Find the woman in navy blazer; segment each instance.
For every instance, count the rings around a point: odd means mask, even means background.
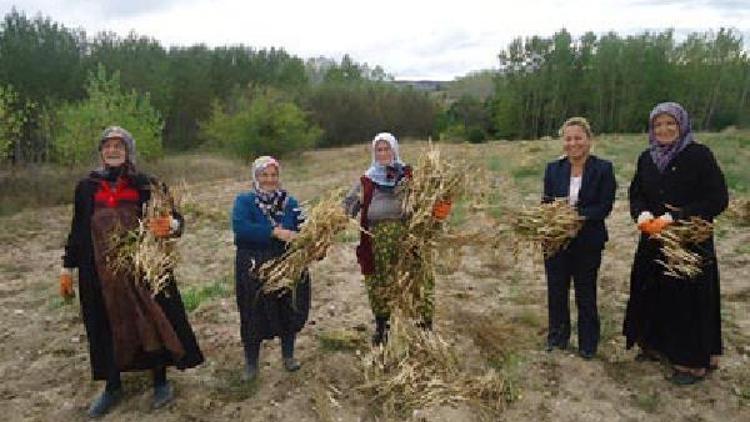
[[[612,163],[590,154],[592,142],[592,132],[586,118],[574,117],[567,120],[560,130],[565,156],[548,164],[545,171],[543,203],[565,197],[584,219],[583,226],[567,247],[545,261],[548,290],[548,305],[549,327],[546,350],[551,351],[555,348],[567,349],[570,334],[569,292],[571,278],[574,285],[578,317],[579,354],[586,359],[590,359],[596,354],[600,329],[596,297],[596,281],[602,252],[608,236],[604,221],[611,211],[615,197],[616,185]]]

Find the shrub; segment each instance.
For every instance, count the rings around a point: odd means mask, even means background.
[[[19,102],[18,95],[11,86],[4,87],[0,85],[0,162],[6,160],[9,156],[13,146],[20,141],[23,126],[27,118],[25,110],[31,106],[22,106],[19,111]]]
[[[79,103],[66,104],[57,109],[52,118],[53,145],[54,151],[53,160],[66,165],[75,165],[89,161],[98,144],[100,134],[105,127],[112,125],[118,125],[130,131],[135,139],[139,157],[149,159],[162,157],[162,142],[161,135],[163,123],[159,114],[150,103],[149,94],[139,95],[134,91],[127,93],[121,90],[119,72],[115,72],[110,79],[103,66],[99,65],[96,71],[90,74],[86,89],[88,98]]]
[[[210,119],[201,126],[202,136],[210,146],[247,159],[259,155],[267,155],[280,156],[304,150],[312,147],[321,134],[321,130],[316,126],[309,123],[306,115],[298,106],[274,90],[252,90],[236,99],[234,104],[223,104],[214,101]]]

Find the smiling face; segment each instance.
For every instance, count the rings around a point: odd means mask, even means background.
[[[118,167],[124,164],[127,159],[127,148],[124,140],[120,138],[109,138],[104,141],[101,146],[101,159],[104,164],[109,167]]]
[[[382,140],[377,142],[375,146],[375,158],[378,164],[383,165],[387,165],[392,163],[394,156],[393,150],[392,149],[387,141]]]
[[[668,114],[664,113],[656,116],[653,121],[653,129],[654,135],[658,143],[662,145],[671,145],[678,139],[680,134],[679,125],[676,119]]]
[[[257,180],[260,187],[263,191],[269,192],[273,191],[277,189],[279,185],[279,173],[278,168],[274,165],[267,165],[264,169],[257,174]]]
[[[569,159],[576,160],[584,159],[589,155],[591,147],[592,141],[584,129],[584,128],[578,125],[569,125],[564,128],[562,137],[563,143],[563,149]]]

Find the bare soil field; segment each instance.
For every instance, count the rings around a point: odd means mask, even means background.
[[[176,399],[165,409],[151,410],[151,377],[145,373],[124,373],[125,398],[104,421],[368,421],[387,420],[442,421],[504,420],[513,421],[750,421],[750,228],[723,216],[718,222],[716,232],[721,279],[725,351],[720,368],[695,386],[675,387],[664,378],[671,373],[667,363],[635,362],[636,350],[626,350],[620,332],[628,294],[629,276],[637,235],[627,210],[627,188],[638,152],[645,146],[644,136],[608,136],[598,141],[594,153],[615,162],[619,187],[615,209],[607,222],[610,234],[599,277],[599,306],[602,323],[602,341],[596,358],[586,362],[572,352],[544,352],[546,329],[546,286],[540,258],[531,254],[516,261],[506,253],[489,260],[479,248],[465,247],[463,263],[456,273],[437,275],[435,331],[453,346],[457,355],[468,367],[496,369],[511,385],[512,396],[503,412],[491,413],[479,403],[413,409],[398,415],[387,415],[362,389],[362,359],[369,349],[373,323],[355,256],[356,231],[345,233],[324,260],[313,267],[313,306],[308,324],[299,335],[297,351],[303,369],[293,374],[283,371],[278,341],[263,343],[260,378],[250,385],[241,382],[242,351],[234,292],[234,248],[228,219],[235,195],[250,188],[248,168],[236,167],[237,177],[189,183],[190,196],[184,210],[188,228],[180,243],[182,261],[177,270],[178,282],[206,361],[201,367],[181,372],[170,368],[168,375],[175,387]],[[87,343],[77,301],[65,304],[57,296],[57,280],[63,243],[70,225],[71,205],[27,210],[0,218],[0,419],[18,421],[85,421],[85,410],[103,385],[90,379]],[[500,182],[492,200],[511,206],[538,202],[544,163],[560,154],[559,141],[498,142],[476,145],[443,145],[444,154],[466,161],[469,174],[482,167]],[[308,152],[283,163],[282,183],[294,196],[307,201],[329,190],[351,185],[369,162],[369,148],[362,146]],[[730,138],[707,137],[726,173],[731,188],[746,198],[750,171],[750,134],[741,133]],[[458,205],[450,222],[457,229],[490,223]],[[418,142],[404,144],[401,157],[412,163],[425,144]]]

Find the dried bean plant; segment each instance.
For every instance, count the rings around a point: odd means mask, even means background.
[[[263,282],[263,290],[267,293],[275,292],[279,294],[293,290],[296,284],[300,279],[304,270],[314,263],[324,258],[329,248],[334,242],[337,234],[346,229],[347,225],[354,221],[347,216],[342,205],[342,191],[334,191],[311,208],[298,234],[290,244],[284,254],[276,259],[265,262],[258,270],[260,278]],[[255,271],[251,267],[249,271]]]
[[[545,259],[551,257],[566,247],[579,231],[583,224],[583,219],[573,207],[569,205],[567,199],[558,199],[533,207],[520,209],[511,218],[511,229],[514,236],[514,253],[518,256],[523,243],[541,246]]]
[[[704,261],[700,254],[692,250],[694,246],[709,239],[713,233],[713,224],[697,217],[692,217],[688,220],[676,222],[668,226],[660,233],[654,236],[661,244],[661,251],[664,258],[656,261],[664,268],[664,274],[680,279],[691,279],[701,274]]]
[[[161,292],[166,286],[179,259],[176,247],[177,238],[171,237],[157,237],[148,228],[148,221],[154,218],[169,217],[173,211],[181,205],[182,188],[169,191],[162,185],[153,184],[150,188],[151,194],[150,199],[143,207],[143,213],[136,228],[125,232],[116,230],[111,241],[111,248],[108,257],[108,263],[114,272],[121,274],[132,274],[136,281],[142,283],[155,295]]]
[[[423,330],[417,327],[414,321],[402,314],[398,313],[392,317],[392,323],[388,341],[384,346],[372,348],[363,358],[364,383],[360,388],[371,396],[372,402],[380,404],[386,416],[397,417],[407,414],[410,410],[436,405],[469,402],[476,403],[488,410],[499,412],[513,397],[510,386],[503,378],[492,369],[483,369],[481,374],[472,374],[470,369],[462,366],[454,348],[435,332]]]

